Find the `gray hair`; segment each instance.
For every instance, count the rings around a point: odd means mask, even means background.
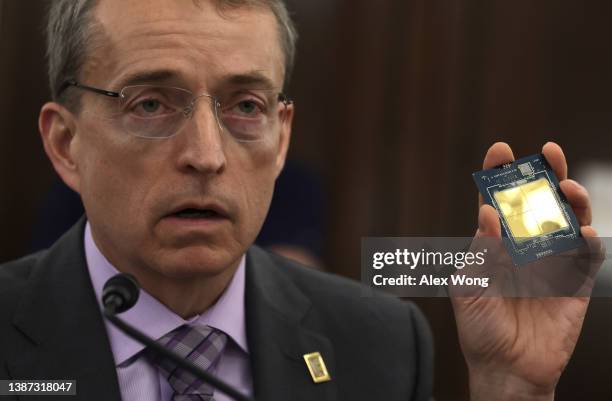
[[[51,0],[48,11],[47,34],[47,53],[49,82],[53,100],[77,107],[77,100],[71,99],[63,95],[62,90],[66,79],[76,79],[94,42],[100,31],[93,15],[97,0]],[[248,6],[259,6],[269,8],[274,14],[278,23],[281,45],[285,58],[285,87],[288,83],[293,70],[296,51],[296,45],[298,34],[294,23],[283,0],[213,0],[219,8],[224,9]]]

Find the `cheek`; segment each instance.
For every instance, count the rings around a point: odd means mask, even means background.
[[[233,153],[239,155],[233,160],[228,160],[228,164],[237,177],[235,184],[235,190],[243,205],[243,219],[248,222],[250,235],[257,235],[266,216],[269,208],[273,193],[276,176],[277,144],[263,142],[261,143],[236,143],[240,151]]]
[[[147,162],[145,158],[141,158],[142,150],[134,149],[125,138],[117,137],[92,127],[83,136],[81,147],[82,157],[79,158],[79,172],[81,179],[81,194],[89,219],[110,227],[139,225],[136,223],[142,219],[147,196],[147,188],[151,187],[149,175],[145,174]]]

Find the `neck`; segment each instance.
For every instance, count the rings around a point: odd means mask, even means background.
[[[180,278],[182,279],[171,278],[161,275],[156,272],[146,271],[143,268],[136,271],[130,271],[138,280],[144,290],[182,318],[187,319],[203,313],[213,305],[214,305],[229,285],[239,265],[240,259],[232,268],[225,269],[220,273],[213,276]]]
[[[214,305],[229,285],[240,264],[242,257],[239,258],[226,268],[214,273],[202,274],[192,274],[178,277],[165,274],[161,271],[134,263],[120,263],[126,259],[117,257],[96,240],[96,236],[92,229],[92,236],[97,248],[114,267],[121,272],[131,274],[136,277],[142,289],[179,316],[186,320],[203,313]]]

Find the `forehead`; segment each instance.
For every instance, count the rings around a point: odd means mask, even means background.
[[[255,75],[266,78],[280,89],[284,76],[284,56],[281,48],[277,22],[271,10],[263,7],[246,6],[220,9],[215,0],[147,0],[101,0],[94,13],[103,33],[97,46],[91,51],[83,69],[83,76],[90,82],[102,85],[122,85],[127,77],[159,71],[170,71],[175,78],[185,84],[196,85],[201,89],[209,89],[218,81],[238,76]]]

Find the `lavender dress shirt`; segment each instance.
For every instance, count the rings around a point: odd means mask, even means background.
[[[245,292],[245,258],[244,256],[231,282],[217,302],[201,315],[185,320],[181,318],[143,290],[136,305],[120,317],[155,340],[182,325],[195,322],[213,327],[227,333],[229,340],[222,355],[216,372],[217,376],[247,395],[252,395],[252,378],[249,361],[249,354],[246,337],[245,310],[244,296]],[[123,401],[171,401],[173,391],[167,381],[158,371],[142,354],[144,346],[129,337],[109,323],[105,322],[116,366],[119,385]],[[86,257],[88,268],[97,299],[101,299],[103,286],[107,280],[118,272],[101,253],[93,240],[89,223],[87,223],[84,239]],[[230,399],[221,392],[215,391],[215,401],[229,401]]]

